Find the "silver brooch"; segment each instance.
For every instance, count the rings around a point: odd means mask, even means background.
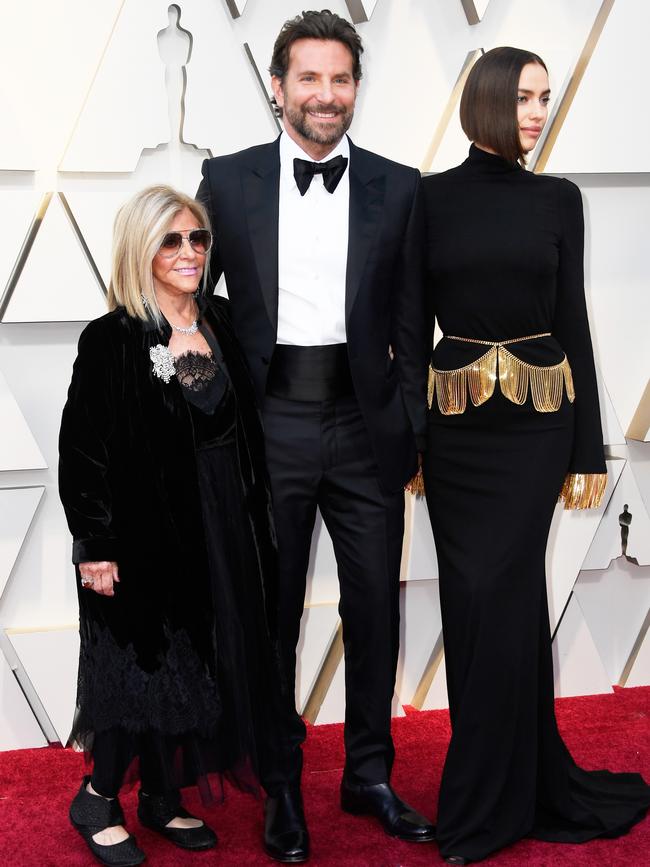
[[[149,351],[150,357],[153,363],[153,371],[156,376],[161,379],[167,384],[172,376],[176,373],[174,362],[174,358],[168,347],[158,343],[156,346],[151,347]]]

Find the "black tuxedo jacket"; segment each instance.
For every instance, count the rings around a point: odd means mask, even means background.
[[[428,357],[423,285],[423,220],[420,201],[420,176],[418,171],[359,148],[350,142],[350,201],[345,313],[349,360],[356,396],[368,429],[382,485],[389,490],[399,490],[416,470],[416,448],[425,440],[426,372]],[[264,400],[269,365],[276,345],[278,301],[278,238],[280,159],[278,140],[233,154],[205,160],[197,197],[208,209],[215,238],[210,263],[210,278],[214,285],[225,274],[235,328],[248,360],[261,406]]]

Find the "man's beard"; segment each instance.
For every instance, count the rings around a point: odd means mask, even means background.
[[[354,114],[353,110],[328,106],[309,106],[313,110],[320,111],[324,113],[334,111],[338,112],[338,121],[334,124],[320,125],[317,118],[310,116],[307,108],[292,109],[285,105],[284,112],[291,125],[302,137],[311,142],[321,145],[334,145],[340,140],[350,127]]]

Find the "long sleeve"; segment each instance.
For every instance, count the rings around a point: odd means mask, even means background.
[[[567,508],[579,508],[598,505],[606,484],[606,470],[594,360],[585,298],[583,262],[584,250],[584,225],[582,201],[579,189],[571,182],[563,179],[559,185],[562,234],[560,241],[556,307],[553,328],[553,334],[565,351],[571,367],[575,389],[575,418],[574,441],[568,476],[562,494]]]
[[[584,254],[584,225],[581,195],[579,189],[569,181],[563,180],[560,185],[560,211],[563,224],[562,236],[560,241],[556,307],[552,332],[566,353],[571,366],[576,395],[575,402],[575,427],[573,452],[569,468],[571,473],[604,473],[606,470],[594,360],[584,290],[583,258]]]
[[[407,410],[415,435],[418,451],[424,451],[426,443],[426,379],[430,352],[427,348],[427,338],[424,293],[424,254],[425,248],[424,219],[419,172],[414,174],[415,183],[410,216],[401,248],[394,309],[394,327],[393,346],[398,372]]]
[[[119,543],[112,525],[112,498],[109,480],[110,466],[110,444],[116,428],[117,386],[108,341],[102,341],[102,329],[96,322],[90,324],[81,335],[66,404],[63,411],[59,440],[59,491],[73,539],[73,563],[98,560],[119,561]]]

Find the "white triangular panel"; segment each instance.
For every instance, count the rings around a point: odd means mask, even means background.
[[[402,562],[401,579],[409,581],[438,579],[438,568],[434,541],[425,498],[407,495],[405,507],[405,541]]]
[[[33,190],[0,190],[0,231],[5,242],[0,246],[0,296],[6,286],[37,209],[41,196]],[[0,136],[0,141],[11,137]]]
[[[625,436],[617,416],[609,393],[603,381],[599,370],[597,368],[597,375],[599,399],[601,414],[601,421],[603,432],[603,441],[605,445],[614,445],[625,444]]]
[[[183,139],[201,149],[209,149],[214,156],[231,153],[258,143],[273,140],[277,135],[277,129],[267,102],[262,94],[254,71],[247,57],[237,25],[227,12],[224,5],[215,3],[207,5],[199,0],[187,0],[183,4],[183,25],[195,35],[191,58],[186,68],[187,78]],[[196,39],[198,33],[210,33],[210,39]],[[260,66],[261,71],[267,68],[270,54]],[[278,32],[283,20],[278,16],[275,20]],[[205,110],[209,105],[215,110]],[[234,80],[238,86],[231,86]]]
[[[555,674],[555,697],[609,693],[613,692],[611,683],[584,617],[575,594],[571,599],[553,642],[553,650]]]
[[[0,651],[0,751],[20,749],[28,749],[46,746],[47,742],[28,704],[4,655]]]
[[[2,422],[2,434],[0,438],[0,471],[15,471],[47,468],[46,462],[2,373],[0,373],[0,418]]]
[[[459,107],[463,84],[458,80],[449,87],[449,97],[436,126],[431,128],[437,138],[441,135],[435,149],[432,160],[422,164],[422,169],[427,172],[442,172],[461,162],[466,158],[470,144],[460,124]],[[468,73],[480,55],[480,51],[476,49],[468,52],[458,70],[458,79]],[[444,131],[438,124],[444,123]]]
[[[650,342],[647,338],[647,324],[650,320],[650,296],[647,273],[647,226],[650,213],[650,186],[643,184],[630,184],[621,179],[609,178],[598,187],[591,182],[582,185],[587,233],[585,264],[587,271],[587,294],[590,310],[590,318],[598,365],[622,430],[626,433],[637,410],[648,381],[650,366]],[[621,214],[620,218],[613,219],[612,214]]]
[[[443,656],[434,677],[430,688],[421,709],[425,710],[447,709],[449,705],[446,681],[446,667],[444,655]]]
[[[78,625],[68,627],[28,631],[8,630],[6,634],[16,653],[21,666],[35,690],[61,742],[65,744],[71,730],[76,700],[77,671],[79,655],[79,642]],[[56,672],[56,677],[51,676]]]
[[[337,604],[331,605],[319,605],[305,608],[301,621],[301,628],[297,651],[296,688],[296,705],[300,712],[304,712],[304,706],[308,699],[336,631],[339,621]]]
[[[331,683],[330,687],[324,699],[315,722],[317,724],[339,723],[343,721],[345,717],[345,667],[344,660],[341,659]]]
[[[6,78],[0,79],[0,106],[2,106],[4,133],[0,138],[0,170],[7,171],[35,171],[38,166],[27,135],[22,123],[22,115],[25,109],[25,105],[20,105],[18,94],[12,85],[11,75],[7,74]]]
[[[126,0],[121,12],[59,168],[67,172],[132,172],[135,168],[144,148],[154,148],[170,139],[164,65],[158,51],[157,32],[167,26],[167,3],[143,2],[139,0]]]
[[[312,538],[307,578],[305,604],[330,604],[338,602],[339,596],[338,571],[332,541],[319,512],[317,512]]]
[[[642,144],[650,139],[650,114],[638,109],[638,86],[646,77],[647,36],[650,31],[650,3],[616,0],[613,5],[549,158],[545,171],[553,173],[650,172],[650,150]],[[598,125],[598,134],[585,136],[585,131],[593,128],[594,106],[606,106],[606,122]],[[634,118],[632,145],[629,136],[621,135],[621,130],[630,128],[630,118]]]
[[[411,705],[418,686],[426,668],[442,629],[438,585],[438,580],[404,582],[400,589],[401,616],[400,621],[400,653],[397,670],[396,689],[402,704]]]
[[[351,19],[355,24],[369,21],[379,0],[346,0],[347,5]]]
[[[0,596],[1,597],[20,551],[44,491],[44,487],[31,487],[27,488],[0,488]]]
[[[66,192],[66,197],[95,264],[107,287],[110,280],[113,225],[117,210],[130,198],[131,193],[124,191],[105,191],[101,192],[83,191]]]
[[[611,561],[622,553],[620,516],[624,513],[624,506],[628,505],[628,511],[632,517],[628,533],[627,555],[636,559],[639,565],[650,565],[650,518],[638,487],[631,465],[618,460],[618,465],[624,465],[619,479],[605,510],[602,519],[581,569],[607,569]]]
[[[600,508],[574,511],[566,511],[561,504],[557,505],[551,528],[546,556],[549,614],[552,633],[558,623],[601,520],[607,504],[614,488],[615,481],[618,477],[620,462],[608,460],[608,485]]]
[[[53,196],[3,318],[4,322],[86,321],[100,316],[106,312],[106,304],[96,279],[58,196]]]
[[[646,633],[640,648],[631,669],[625,684],[626,687],[634,687],[650,685],[650,629]]]
[[[574,595],[578,600],[592,636],[597,645],[611,683],[618,683],[635,644],[650,605],[650,566],[639,566],[619,556],[605,570],[585,570],[581,572],[574,588]]]
[[[629,461],[648,514],[650,514],[650,443],[643,443],[630,440],[627,445],[627,452]]]

